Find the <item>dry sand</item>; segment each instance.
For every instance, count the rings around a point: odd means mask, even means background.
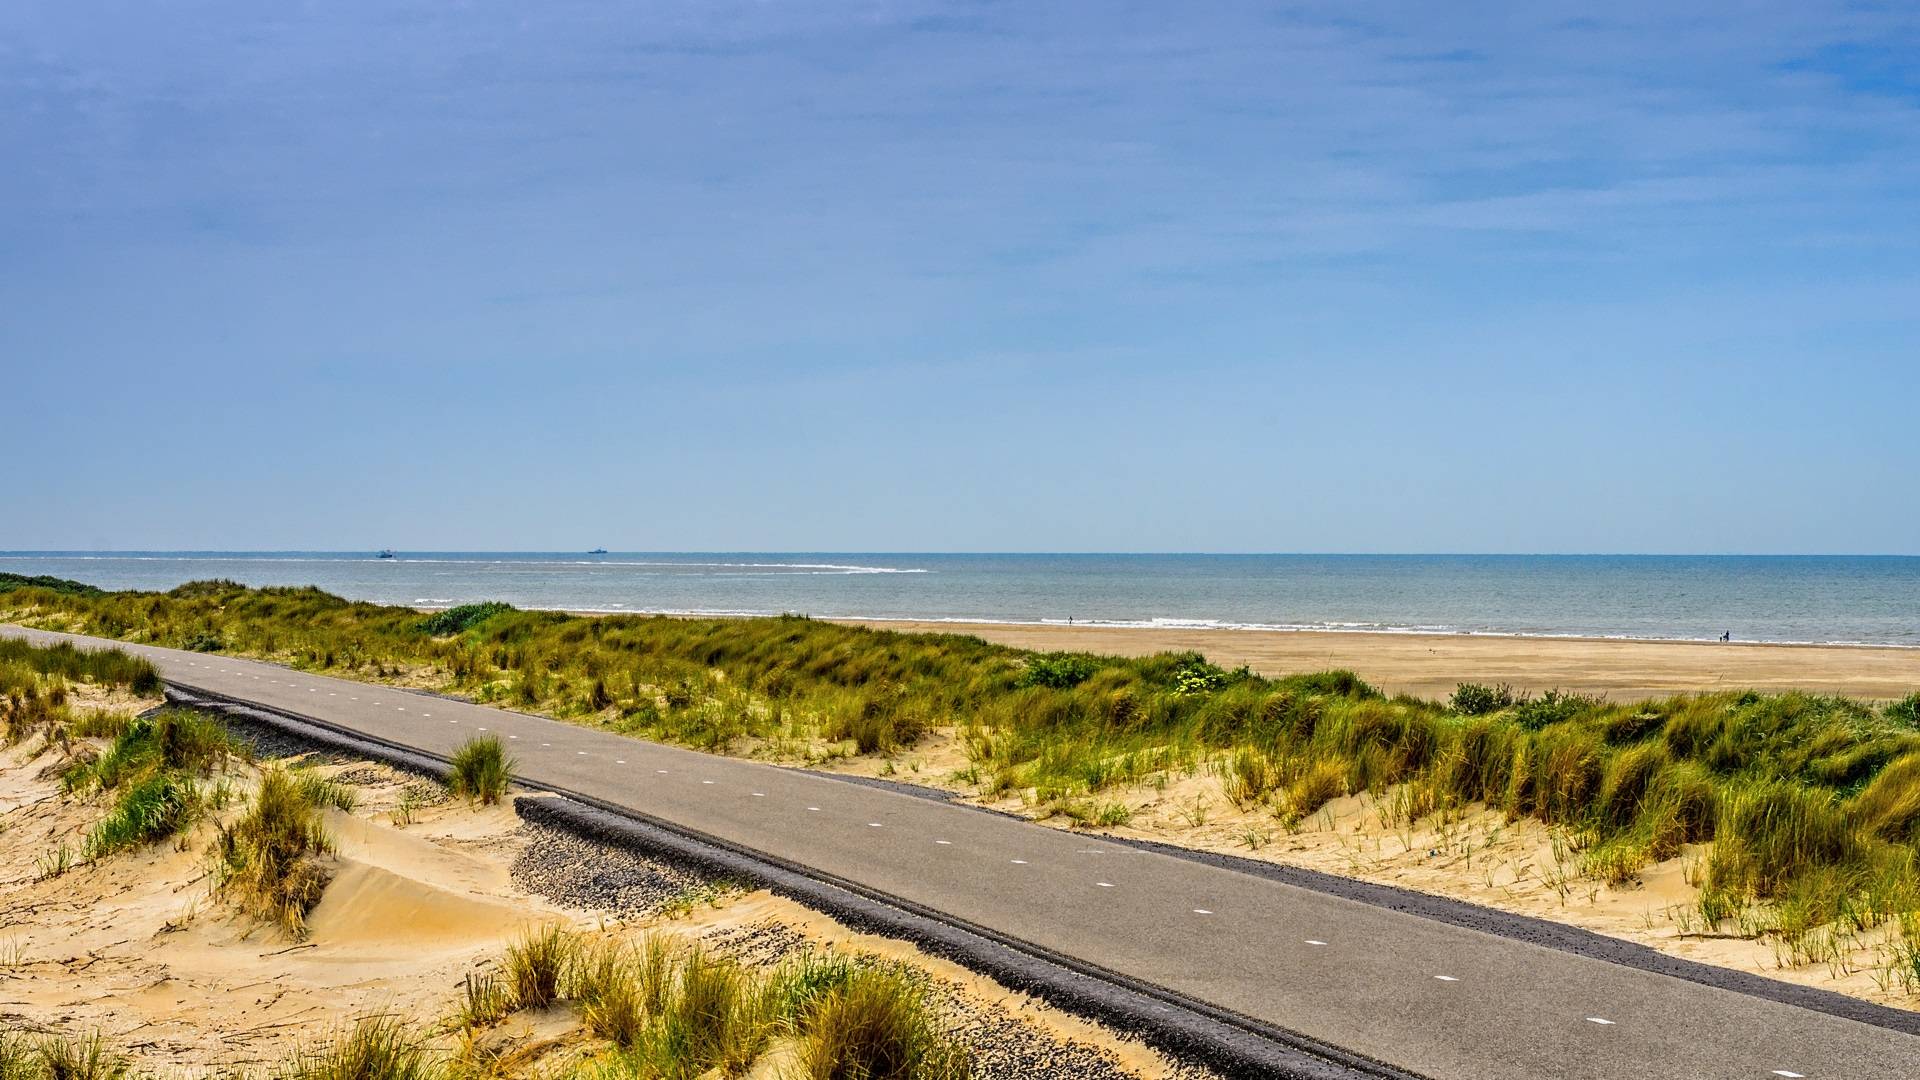
[[[326,813],[338,852],[326,860],[332,877],[301,941],[230,911],[210,895],[206,853],[214,825],[205,822],[191,835],[44,877],[35,863],[64,842],[75,852],[107,806],[104,797],[62,795],[54,766],[66,759],[36,735],[0,756],[0,1030],[102,1036],[160,1075],[205,1075],[205,1069],[270,1065],[370,1014],[392,1013],[424,1028],[454,1013],[465,976],[490,969],[512,939],[539,924],[558,923],[591,933],[671,933],[764,965],[803,949],[877,955],[924,971],[949,1030],[973,1050],[982,1080],[1145,1077],[1202,1080],[1211,1074],[1179,1065],[1114,1032],[1061,1012],[900,942],[859,934],[768,892],[731,892],[700,884],[683,900],[690,876],[630,854],[524,826],[508,806],[480,809],[446,799],[435,785],[371,763],[333,760],[313,767],[357,791],[355,811]],[[516,1045],[526,1060],[502,1076],[549,1076],[601,1048],[567,1007],[511,1017],[486,1038]],[[225,777],[242,794],[257,782],[258,768],[236,764]],[[785,1074],[769,1059],[751,1075],[766,1080]]]
[[[1518,689],[1538,691],[1554,688],[1607,694],[1613,700],[1629,701],[1686,691],[1800,689],[1880,700],[1895,699],[1920,689],[1920,649],[1859,646],[1819,646],[1478,636],[1236,630],[1197,630],[935,622],[870,622],[863,625],[905,631],[970,634],[1014,647],[1133,656],[1194,649],[1228,669],[1245,665],[1262,674],[1275,675],[1347,667],[1387,692],[1443,699],[1462,681],[1510,683]]]

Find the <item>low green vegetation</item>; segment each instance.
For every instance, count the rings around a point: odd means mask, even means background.
[[[98,595],[104,591],[97,587],[76,581],[45,575],[23,575],[0,572],[0,594],[19,589],[29,588],[67,595]]]
[[[200,781],[234,750],[224,726],[205,715],[182,709],[166,709],[121,722],[113,719],[74,724],[83,731],[112,733],[112,743],[96,757],[83,755],[72,756],[61,778],[68,792],[105,791],[113,796],[111,808],[88,836],[83,853],[89,861],[182,834],[199,816],[206,804]]]
[[[512,778],[516,762],[505,752],[501,739],[488,735],[467,740],[451,757],[447,785],[451,794],[485,805],[495,805],[503,798]]]
[[[1592,874],[1619,881],[1693,843],[1712,843],[1700,869],[1700,918],[1794,935],[1825,925],[1872,927],[1920,907],[1920,693],[1886,706],[1810,694],[1716,693],[1629,704],[1558,692],[1527,696],[1500,685],[1462,685],[1447,703],[1385,696],[1344,670],[1272,678],[1222,669],[1191,653],[1132,658],[1022,652],[966,636],[905,634],[800,619],[712,620],[630,616],[582,617],[478,604],[424,618],[411,609],[345,601],[314,589],[253,589],[220,581],[192,583],[166,593],[101,593],[20,586],[0,596],[0,619],[172,646],[214,634],[232,651],[369,680],[404,674],[418,684],[657,739],[726,752],[816,747],[825,739],[850,752],[895,752],[937,726],[955,728],[971,760],[963,779],[1092,824],[1125,820],[1127,810],[1101,794],[1211,768],[1241,807],[1270,809],[1278,826],[1298,827],[1336,797],[1371,791],[1402,821],[1482,805],[1556,827]]]

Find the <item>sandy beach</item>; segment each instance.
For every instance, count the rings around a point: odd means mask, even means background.
[[[1266,675],[1349,667],[1386,692],[1445,698],[1460,681],[1511,683],[1517,689],[1540,691],[1553,688],[1605,694],[1613,700],[1636,700],[1684,692],[1731,689],[1804,690],[1882,700],[1899,698],[1920,688],[1920,649],[1881,647],[1361,633],[1162,629],[980,623],[888,621],[863,624],[902,631],[973,634],[988,640],[1022,648],[1131,656],[1194,649],[1227,668],[1245,665]]]

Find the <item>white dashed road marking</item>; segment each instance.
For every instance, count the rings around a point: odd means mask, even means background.
[[[1772,1070],[1773,1075],[1790,1078],[1804,1078],[1805,1074],[1783,1069]]]
[[[1011,864],[1022,865],[1026,865],[1028,861],[1021,859],[1015,859],[1011,860]]]
[[[1111,888],[1116,887],[1111,883],[1102,881],[1095,883],[1100,887]]]
[[[1324,941],[1315,939],[1305,939],[1305,943],[1311,946],[1321,947],[1327,945],[1328,943]]]
[[[763,798],[766,797],[763,792],[752,792],[752,797],[759,797]]]
[[[1605,1018],[1589,1016],[1586,1020],[1597,1025],[1609,1026],[1613,1026],[1615,1022]]]
[[[702,780],[702,785],[711,785],[715,783],[715,781],[709,780]]]
[[[950,846],[952,841],[941,839],[937,839],[933,842],[937,845],[945,845]]]
[[[577,756],[588,756],[588,753],[585,751],[576,751]]]
[[[624,764],[628,763],[624,759],[617,759],[616,762],[618,764]]]
[[[883,827],[883,824],[878,822],[870,822],[868,827],[879,828]]]
[[[1432,977],[1438,981],[1449,982],[1456,982],[1460,981],[1458,978],[1447,975],[1436,975]]]
[[[805,809],[811,812],[820,812],[820,808],[816,806],[809,806]]]

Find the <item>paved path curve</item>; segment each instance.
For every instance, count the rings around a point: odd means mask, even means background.
[[[664,746],[557,721],[405,691],[302,673],[267,663],[2,627],[0,632],[121,648],[151,659],[171,683],[326,721],[337,726],[444,756],[478,733],[497,734],[517,758],[523,777],[613,803],[984,926],[1020,940],[1437,1080],[1670,1078],[1736,1080],[1803,1077],[1911,1080],[1920,1076],[1920,1037],[1395,912],[1227,869],[828,777]]]

